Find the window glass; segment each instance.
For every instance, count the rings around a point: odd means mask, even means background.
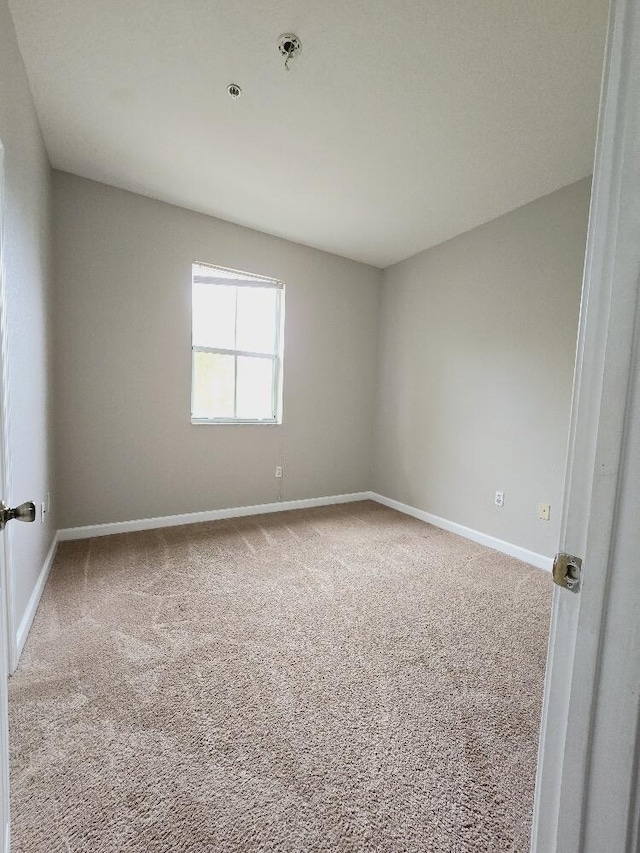
[[[193,345],[223,349],[235,349],[235,335],[236,287],[194,283],[193,288]]]
[[[193,355],[193,389],[192,416],[198,418],[234,418],[234,390],[235,356],[195,351]]]
[[[238,356],[237,371],[237,390],[236,417],[241,418],[255,418],[264,419],[273,417],[273,400],[272,396],[273,382],[273,364],[271,359]]]
[[[237,292],[237,329],[236,348],[241,351],[267,353],[273,354],[275,350],[276,339],[276,330],[275,315],[277,291],[271,288],[249,287],[238,287]]]

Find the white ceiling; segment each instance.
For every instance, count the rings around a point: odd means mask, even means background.
[[[49,154],[54,167],[382,267],[478,225],[591,173],[607,8],[606,0],[268,0],[14,0],[10,3]],[[275,43],[283,31],[295,31],[303,42],[302,52],[286,72]],[[244,96],[233,102],[225,91],[231,81],[243,86]]]

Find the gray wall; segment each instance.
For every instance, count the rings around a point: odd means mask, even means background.
[[[284,464],[283,500],[369,489],[548,556],[557,546],[590,182],[581,181],[399,264],[384,272],[185,210],[54,171],[56,266],[57,489],[64,527],[276,501],[279,491],[273,467]],[[276,277],[287,282],[284,426],[190,425],[190,263],[195,259]],[[551,522],[537,519],[537,504],[552,504]],[[498,510],[492,501],[495,490],[505,491],[505,506]]]
[[[373,490],[404,503],[543,554],[551,555],[557,548],[590,187],[587,178],[385,270],[380,323],[379,384],[373,479]],[[537,520],[538,503],[551,503],[551,522]],[[494,505],[495,490],[505,491],[505,506],[500,509]]]
[[[49,220],[50,204],[50,168],[43,144],[15,35],[12,20],[5,0],[0,0],[0,138],[5,150],[4,160],[5,186],[3,236],[8,364],[8,434],[11,456],[8,478],[8,493],[2,496],[11,503],[33,500],[39,505],[48,490],[52,491],[52,511],[46,524],[10,524],[5,534],[9,539],[12,574],[11,581],[12,611],[17,628],[49,549],[55,527],[55,508],[59,498],[52,481],[51,367],[50,300],[51,269]]]
[[[275,501],[278,491],[273,468],[281,462],[285,470],[281,493],[284,500],[366,490],[370,486],[380,270],[67,174],[54,171],[54,212],[56,247],[56,375],[58,433],[57,454],[62,527],[141,518]],[[284,425],[191,425],[190,420],[190,279],[192,259],[280,278],[286,283]]]

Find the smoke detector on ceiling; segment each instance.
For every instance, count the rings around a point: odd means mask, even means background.
[[[289,70],[289,61],[300,53],[302,45],[300,40],[294,33],[285,33],[280,36],[278,42],[278,47],[279,51],[285,58],[285,68]]]

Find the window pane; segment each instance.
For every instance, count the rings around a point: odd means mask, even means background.
[[[199,352],[193,352],[193,418],[232,418],[234,414],[234,356]]]
[[[237,341],[236,348],[240,350],[273,354],[275,350],[276,310],[276,290],[270,287],[237,287],[238,301],[237,326]]]
[[[272,398],[273,364],[271,359],[264,358],[238,357],[237,376],[237,418],[263,419],[274,418]]]
[[[225,349],[235,349],[235,300],[236,288],[232,286],[193,283],[193,344],[197,346],[204,346]]]

